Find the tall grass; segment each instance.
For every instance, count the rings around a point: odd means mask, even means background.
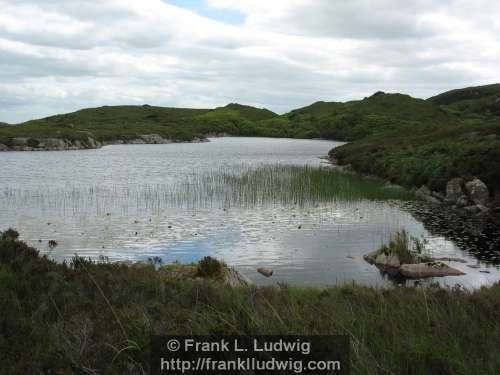
[[[208,172],[196,174],[173,183],[166,184],[130,186],[125,184],[81,187],[71,186],[54,189],[49,187],[32,190],[7,188],[0,192],[0,200],[4,201],[6,206],[40,206],[50,209],[61,208],[77,210],[81,208],[93,206],[99,207],[102,212],[119,206],[125,210],[129,207],[143,207],[159,211],[168,207],[185,207],[190,208],[224,206],[252,207],[272,204],[305,206],[338,201],[381,200],[393,199],[408,200],[413,199],[413,194],[407,190],[386,184],[380,180],[347,173],[325,167],[276,165],[244,166],[228,170],[221,168]]]
[[[17,239],[17,234],[11,231],[0,235],[0,345],[2,372],[24,374],[50,373],[127,374],[147,374],[149,363],[148,351],[151,334],[340,334],[351,337],[351,374],[498,374],[500,369],[498,350],[500,343],[500,284],[473,291],[432,287],[379,289],[351,284],[320,289],[285,286],[232,288],[212,280],[187,280],[171,278],[152,267],[130,267],[109,263],[97,264],[79,259],[69,264],[58,264],[38,255],[37,251]]]

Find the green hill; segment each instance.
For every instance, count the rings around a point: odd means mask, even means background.
[[[406,186],[418,187],[425,184],[436,190],[443,191],[448,180],[457,176],[469,178],[476,176],[483,180],[496,195],[500,192],[500,121],[494,109],[500,92],[500,85],[485,86],[451,91],[431,98],[415,112],[419,115],[415,118],[420,125],[408,128],[406,120],[402,121],[404,130],[389,126],[385,123],[377,127],[376,131],[354,142],[333,150],[329,153],[341,164],[348,164],[358,171],[376,175]],[[410,112],[402,109],[401,114]]]
[[[491,84],[491,85],[472,87],[461,89],[452,90],[427,99],[428,101],[440,106],[446,111],[457,114],[466,119],[472,119],[480,117],[485,118],[500,117],[500,84]]]
[[[375,134],[387,131],[408,129],[412,131],[416,129],[430,129],[445,123],[455,122],[454,116],[449,114],[427,101],[400,94],[389,94],[378,92],[373,95],[362,100],[343,103],[337,102],[317,102],[309,106],[294,110],[284,115],[262,123],[268,132],[273,130],[277,133],[284,133],[287,137],[302,138],[322,138],[349,141],[357,140]]]
[[[269,119],[277,115],[270,111],[237,104],[230,105],[212,110],[206,109],[191,109],[158,107],[146,105],[140,106],[107,106],[80,110],[72,113],[52,116],[37,120],[33,120],[14,126],[0,126],[0,144],[11,145],[15,138],[31,138],[35,139],[50,138],[64,139],[72,142],[76,141],[87,142],[89,136],[100,142],[131,141],[147,134],[157,134],[166,139],[181,141],[187,141],[197,138],[202,138],[207,134],[213,132],[229,133],[233,135],[242,135],[243,130],[248,131],[245,127],[250,127],[255,120]]]

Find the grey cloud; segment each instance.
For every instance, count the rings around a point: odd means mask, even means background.
[[[92,0],[19,0],[14,8],[11,1],[0,0],[4,15],[14,15],[8,28],[0,25],[0,121],[18,122],[32,118],[94,106],[120,104],[149,104],[169,106],[208,107],[240,102],[262,106],[281,113],[320,100],[344,100],[359,99],[378,90],[403,92],[419,97],[426,97],[445,89],[499,80],[496,67],[500,62],[500,51],[494,22],[480,23],[479,19],[490,19],[499,8],[492,8],[473,18],[480,10],[461,0],[445,0],[437,6],[430,0],[407,2],[387,0],[372,2],[366,0],[340,1],[315,0],[298,2],[275,13],[262,11],[248,15],[248,24],[241,27],[224,25],[154,0],[143,0],[141,4],[132,1]],[[16,19],[23,16],[30,19],[30,25],[16,24]],[[48,13],[57,23],[47,26]]]

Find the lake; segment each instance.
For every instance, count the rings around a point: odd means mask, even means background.
[[[487,257],[478,257],[456,237],[429,231],[417,217],[419,204],[386,192],[380,182],[373,189],[380,193],[369,194],[370,182],[355,182],[359,192],[351,194],[351,180],[317,171],[319,167],[329,168],[321,158],[341,143],[332,141],[226,137],[212,139],[206,143],[181,143],[161,145],[117,145],[95,150],[52,152],[0,152],[2,171],[0,185],[0,229],[16,228],[23,239],[58,261],[71,258],[75,254],[97,260],[146,260],[153,257],[160,257],[163,263],[196,261],[206,255],[212,255],[235,267],[258,284],[282,282],[312,286],[354,281],[374,285],[392,285],[392,281],[364,261],[361,256],[381,246],[396,230],[405,229],[413,236],[423,239],[433,256],[461,257],[469,263],[449,262],[452,266],[467,272],[465,276],[427,280],[449,285],[459,284],[470,287],[490,284],[500,279],[497,253]],[[255,272],[258,267],[273,268],[274,276],[268,279]],[[327,189],[338,180],[340,184],[333,193]],[[47,245],[50,240],[58,241],[58,246],[52,249]]]

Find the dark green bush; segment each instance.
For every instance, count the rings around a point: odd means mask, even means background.
[[[197,267],[196,275],[200,277],[219,279],[223,277],[227,266],[222,262],[210,256],[207,256],[200,260]]]

